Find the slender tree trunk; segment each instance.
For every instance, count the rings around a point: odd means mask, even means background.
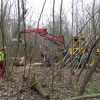
[[[52,47],[53,47],[52,60],[52,81],[51,86],[52,92],[53,94],[54,82],[54,37],[53,38],[53,42]],[[53,12],[52,10],[53,16],[52,15],[53,21],[53,36],[54,36],[55,30],[55,16],[54,18],[55,11],[54,13],[55,9],[55,0],[53,0]]]
[[[92,20],[92,24],[93,32],[94,36],[96,33],[96,29],[95,22],[94,10],[95,6],[95,0],[93,1],[92,12],[93,17]],[[95,40],[94,41],[96,40],[96,36],[95,36]]]
[[[93,100],[91,99],[95,100],[92,98],[100,98],[100,92],[99,94],[87,95],[80,96],[68,99],[66,100],[82,100],[86,99],[87,100],[88,99]]]
[[[96,32],[96,28],[95,21],[94,11],[95,5],[95,0],[93,1],[92,12],[93,17],[92,20],[92,30],[94,35],[92,36],[95,36],[94,41],[96,41],[96,35],[95,37]],[[94,56],[96,51],[96,46],[94,50]]]
[[[73,8],[74,4],[74,0],[72,0],[72,39],[74,36],[74,30],[73,32],[74,28],[74,6]],[[71,63],[70,74],[70,79],[69,84],[73,83],[72,82],[72,78],[74,67],[73,63],[72,65]],[[73,62],[73,58],[70,59],[72,59],[71,62],[72,64]],[[72,47],[72,53],[73,51],[73,45]]]
[[[63,0],[61,0],[60,13],[60,36],[62,36],[62,12]],[[59,79],[61,82],[61,78],[63,77],[63,71],[62,66],[60,66]]]
[[[88,82],[90,79],[94,71],[95,71],[99,64],[100,60],[100,53],[99,55],[95,55],[94,62],[92,66],[89,70],[87,70],[86,74],[82,82],[82,84],[81,84],[77,95],[79,96],[83,95],[83,94],[85,90],[85,88],[88,83]],[[99,37],[95,42],[93,46],[96,46],[97,43],[100,39]]]
[[[4,17],[5,19],[4,10],[4,5],[3,7],[4,3],[3,0],[1,0],[1,15],[0,26],[2,38],[2,46],[4,49],[5,43],[5,36],[4,23]]]

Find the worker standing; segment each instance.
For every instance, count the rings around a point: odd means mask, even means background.
[[[88,57],[89,51],[88,53],[88,49],[87,47],[84,51],[84,52],[79,59],[80,59],[79,63],[78,68],[84,67],[84,65],[83,67],[84,63],[86,63]]]
[[[5,61],[5,53],[4,49],[5,48],[1,49],[0,54],[0,77],[4,77],[5,71],[4,65]]]

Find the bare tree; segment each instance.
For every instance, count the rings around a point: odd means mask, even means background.
[[[83,94],[85,90],[85,88],[88,83],[88,82],[90,79],[93,73],[98,66],[99,64],[100,59],[100,55],[98,54],[99,55],[95,55],[94,63],[93,63],[92,67],[88,70],[87,71],[85,76],[83,80],[81,85],[80,86],[78,93],[78,96],[84,95]],[[100,36],[94,43],[91,48],[92,51],[93,49],[97,44],[99,40],[100,42]]]

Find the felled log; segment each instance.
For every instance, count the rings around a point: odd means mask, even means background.
[[[22,58],[18,58],[14,59],[16,58],[11,58],[11,60],[15,60],[13,64],[15,66],[25,66],[25,57],[20,57]]]
[[[25,57],[21,57],[19,64],[21,66],[25,66]]]
[[[96,94],[88,95],[85,95],[76,97],[68,99],[65,100],[81,100],[86,99],[90,99],[90,100],[94,98],[96,99],[97,97],[99,100],[100,96],[100,93]]]
[[[44,64],[42,63],[37,63],[39,62],[31,64],[29,65],[34,66],[42,66]]]
[[[50,99],[50,97],[45,90],[44,90],[39,82],[34,75],[31,77],[31,80],[32,88],[36,89],[40,94],[41,96],[48,100]]]

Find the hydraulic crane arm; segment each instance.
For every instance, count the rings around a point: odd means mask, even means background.
[[[58,45],[62,47],[64,47],[64,40],[62,36],[53,36],[52,34],[48,34],[47,29],[48,28],[39,28],[37,29],[30,29],[22,31],[20,32],[23,33],[34,33],[38,34],[46,39],[47,39],[52,42],[53,42]]]

